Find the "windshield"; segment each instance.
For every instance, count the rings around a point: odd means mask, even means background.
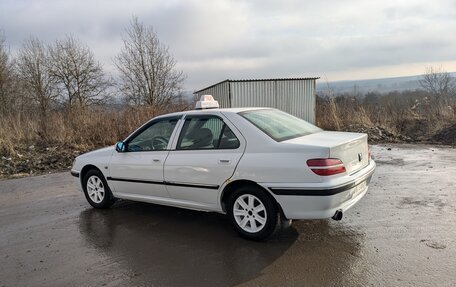
[[[298,137],[318,132],[322,130],[306,121],[279,110],[271,109],[262,109],[260,110],[256,110],[241,112],[239,114],[265,133],[273,139],[279,142]]]

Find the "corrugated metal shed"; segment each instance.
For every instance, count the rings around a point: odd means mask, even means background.
[[[315,124],[315,107],[316,103],[315,88],[316,81],[319,77],[313,77],[309,78],[293,78],[271,79],[233,80],[226,80],[194,92],[199,97],[202,95],[212,95],[219,103],[221,108],[240,107],[270,107],[277,108]]]

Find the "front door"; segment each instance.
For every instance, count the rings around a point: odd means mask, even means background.
[[[188,115],[185,120],[177,142],[175,150],[170,151],[164,167],[164,174],[166,185],[171,197],[176,200],[181,204],[195,208],[202,207],[215,208],[218,204],[218,194],[220,186],[233,175],[236,166],[242,155],[245,148],[245,141],[240,133],[232,127],[226,124],[221,116],[209,115]]]
[[[180,117],[167,117],[154,120],[145,125],[129,137],[125,142],[126,148],[126,152],[114,152],[109,165],[109,184],[118,196],[132,198],[136,196],[141,197],[151,197],[170,198],[164,184],[163,171],[163,166],[169,152],[168,146],[171,141],[174,129]]]

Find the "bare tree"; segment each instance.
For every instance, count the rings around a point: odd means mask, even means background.
[[[45,136],[47,133],[47,123],[46,123],[51,106],[56,100],[58,96],[56,85],[48,70],[47,64],[49,60],[49,54],[47,49],[43,43],[36,38],[30,38],[24,42],[20,50],[19,51],[16,64],[19,78],[24,86],[26,93],[26,97],[38,105],[39,109],[41,124],[41,131]]]
[[[13,63],[4,37],[0,33],[0,113],[4,113],[12,110],[14,103],[13,86],[14,76]]]
[[[456,82],[454,78],[441,67],[436,68],[432,67],[427,67],[425,73],[420,81],[421,87],[433,96],[436,102],[439,103],[444,99],[448,98],[456,94]]]
[[[71,36],[67,36],[65,40],[59,40],[49,47],[49,54],[50,58],[49,65],[49,71],[52,78],[58,85],[64,98],[64,102],[68,108],[81,107],[85,107],[91,104],[102,102],[106,98],[108,89],[111,84],[110,80],[106,77],[104,72],[100,63],[96,61],[93,54],[90,49]]]
[[[176,61],[170,53],[168,47],[161,43],[157,35],[152,27],[147,27],[135,17],[131,21],[131,25],[127,28],[123,37],[123,47],[120,53],[115,57],[114,62],[121,75],[120,91],[125,95],[128,102],[138,105],[148,105],[160,107],[168,104],[181,93],[183,81],[186,80],[183,72],[176,69]]]

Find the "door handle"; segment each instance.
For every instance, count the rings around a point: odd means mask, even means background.
[[[160,159],[153,159],[153,162],[155,162],[159,163],[160,161]]]
[[[225,164],[230,163],[230,160],[224,159],[220,159],[219,162]]]

